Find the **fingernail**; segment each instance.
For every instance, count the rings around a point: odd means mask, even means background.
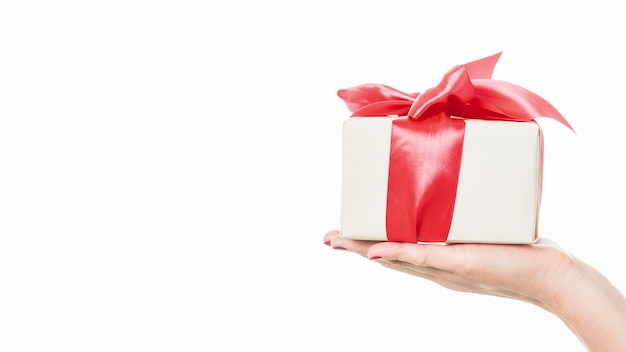
[[[371,260],[375,260],[382,259],[382,257],[378,256],[373,256],[368,258]]]
[[[346,248],[338,246],[334,246],[336,247],[332,247],[333,249],[338,250],[346,250]]]
[[[332,241],[324,241],[324,244],[328,246],[330,246],[331,242]]]

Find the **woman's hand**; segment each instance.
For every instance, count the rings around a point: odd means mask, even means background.
[[[330,231],[324,237],[324,243],[336,249],[344,249],[376,261],[386,267],[432,281],[450,289],[518,299],[537,305],[559,316],[581,340],[590,351],[626,351],[626,299],[603,275],[565,251],[549,240],[543,239],[532,245],[490,244],[427,244],[361,241],[342,238],[339,231]]]
[[[337,231],[330,231],[324,238],[325,243],[336,249],[345,249],[375,260],[386,267],[433,281],[449,289],[508,297],[527,301],[545,308],[553,293],[558,290],[562,279],[575,263],[573,257],[545,239],[534,245],[460,244],[447,245],[360,241],[342,238]]]

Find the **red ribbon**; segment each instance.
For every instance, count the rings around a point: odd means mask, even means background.
[[[511,83],[490,79],[501,52],[494,55],[455,67],[448,71],[438,85],[421,93],[405,93],[391,87],[379,84],[366,84],[338,91],[338,96],[346,103],[353,116],[405,116],[409,118],[393,120],[387,202],[387,237],[389,241],[404,242],[443,242],[447,239],[453,212],[461,160],[465,125],[463,119],[474,119],[531,122],[540,117],[550,117],[574,131],[566,119],[548,102],[531,91]]]

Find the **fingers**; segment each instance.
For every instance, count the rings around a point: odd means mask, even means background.
[[[469,245],[461,245],[424,244],[408,243],[385,242],[379,243],[371,247],[367,253],[368,258],[382,258],[388,260],[394,260],[409,263],[416,266],[429,267],[435,268],[447,271],[452,271],[462,266],[468,250],[476,250],[475,246]]]
[[[431,267],[449,271],[453,270],[463,263],[463,255],[463,250],[455,245],[429,244],[404,243],[390,242],[382,242],[346,239],[341,237],[339,230],[334,230],[326,233],[324,237],[324,243],[335,249],[344,249],[353,252],[358,253],[371,259],[383,258],[388,261],[406,262],[416,266]]]
[[[373,244],[379,243],[373,241],[355,240],[343,238],[338,235],[331,239],[330,246],[335,249],[343,249],[360,254],[366,256],[368,251]]]
[[[334,249],[341,250],[347,250],[361,255],[365,257],[370,247],[378,242],[374,241],[354,240],[341,237],[339,230],[334,230],[326,233],[324,237],[324,243],[330,246]]]
[[[324,236],[324,244],[329,245],[331,244],[331,240],[335,237],[339,236],[340,232],[339,230],[334,230],[327,232]]]

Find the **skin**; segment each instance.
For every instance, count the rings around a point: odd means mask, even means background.
[[[336,229],[325,234],[323,242],[333,248],[353,252],[375,261],[388,268],[429,280],[449,289],[516,299],[536,305],[558,316],[580,340],[589,352],[626,351],[626,299],[608,279],[595,269],[559,247],[549,239],[540,239],[536,244],[528,245],[468,244],[450,244],[446,245],[363,241],[342,238]]]

